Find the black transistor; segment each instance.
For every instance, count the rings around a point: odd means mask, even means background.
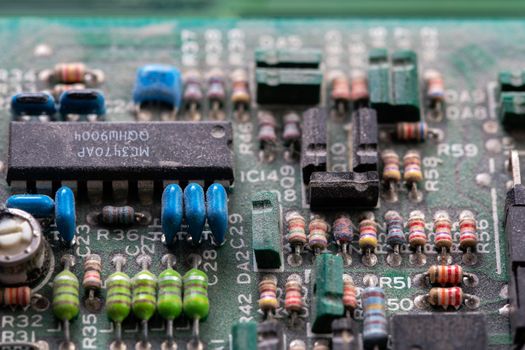
[[[303,113],[302,135],[301,158],[301,166],[303,178],[303,182],[307,184],[310,182],[310,175],[314,172],[326,171],[327,163],[327,113],[325,109],[321,108],[312,108]]]
[[[352,167],[355,172],[376,171],[378,170],[378,124],[376,111],[370,108],[360,108],[354,112],[352,133],[353,137],[353,152]]]

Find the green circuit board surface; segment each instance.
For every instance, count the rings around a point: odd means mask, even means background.
[[[380,224],[378,265],[366,268],[361,262],[357,243],[353,244],[353,264],[344,268],[353,278],[358,288],[364,288],[363,276],[374,274],[385,291],[389,315],[400,312],[467,312],[465,306],[458,310],[416,309],[413,298],[427,292],[427,288],[415,285],[412,280],[437,259],[431,238],[427,248],[429,264],[425,267],[415,267],[408,262],[408,251],[403,251],[403,264],[395,269],[386,264],[386,240],[383,214],[394,208],[406,219],[410,211],[418,209],[426,214],[429,233],[432,238],[432,215],[438,210],[448,210],[454,222],[455,243],[452,255],[455,262],[460,264],[458,215],[465,208],[475,213],[478,224],[478,264],[464,269],[479,276],[480,285],[463,289],[481,299],[479,311],[486,316],[490,349],[508,349],[512,344],[506,306],[508,302],[506,244],[502,223],[506,188],[511,177],[507,169],[508,150],[525,147],[521,133],[505,131],[498,120],[496,94],[498,71],[523,69],[525,26],[523,21],[425,20],[254,20],[84,19],[35,19],[13,18],[0,20],[0,151],[5,166],[7,157],[10,96],[21,91],[39,91],[37,73],[60,62],[81,62],[105,72],[106,80],[101,88],[106,96],[108,121],[133,121],[131,94],[136,68],[149,63],[173,64],[182,70],[197,69],[205,72],[212,67],[220,67],[227,73],[238,67],[246,68],[253,78],[254,52],[255,48],[316,48],[323,52],[323,74],[335,69],[347,71],[366,68],[368,50],[383,46],[389,49],[410,48],[418,52],[420,71],[433,67],[442,71],[446,88],[445,116],[439,121],[428,120],[429,126],[443,131],[444,139],[413,145],[394,142],[385,127],[380,129],[379,149],[390,147],[403,154],[411,147],[421,151],[425,179],[422,184],[424,199],[419,204],[409,200],[407,191],[403,190],[397,203],[380,202],[374,213]],[[295,326],[291,326],[281,304],[276,316],[284,325],[286,347],[293,339],[302,339],[310,346],[321,336],[310,333],[310,311],[312,287],[313,255],[306,251],[301,267],[292,267],[286,261],[280,271],[261,272],[255,269],[251,235],[251,200],[255,192],[265,190],[277,193],[282,217],[282,239],[285,244],[284,213],[295,208],[307,217],[312,214],[306,202],[299,161],[284,159],[284,148],[280,147],[273,162],[260,161],[257,134],[257,106],[252,106],[250,120],[241,122],[233,116],[231,105],[226,105],[227,117],[234,125],[235,181],[229,192],[230,225],[225,244],[218,249],[207,243],[195,248],[182,240],[172,252],[177,258],[176,270],[184,274],[190,267],[187,257],[192,252],[203,256],[202,268],[209,276],[210,315],[201,325],[201,338],[210,349],[229,349],[231,325],[238,320],[260,320],[258,284],[262,275],[271,273],[277,276],[280,293],[289,274],[296,273],[302,277],[305,288],[306,311]],[[162,272],[161,258],[168,250],[161,241],[160,198],[156,197],[152,204],[130,203],[137,210],[150,212],[154,218],[150,226],[112,229],[87,224],[86,217],[103,206],[77,200],[77,244],[72,248],[63,247],[53,226],[46,233],[53,252],[51,271],[32,290],[51,299],[53,277],[60,271],[60,257],[67,253],[76,255],[77,264],[72,270],[81,278],[83,258],[92,252],[102,256],[104,280],[113,270],[110,260],[115,253],[127,254],[125,270],[130,276],[139,271],[136,256],[146,253],[153,258],[152,273]],[[45,340],[52,350],[62,341],[62,331],[51,310],[15,309],[0,308],[0,342]],[[79,349],[104,349],[113,341],[113,328],[104,311],[92,314],[84,308],[71,325],[72,338]],[[348,128],[352,121],[349,113],[345,118],[331,117],[328,124],[329,146],[328,169],[343,171],[349,169]],[[123,324],[123,337],[129,349],[139,340],[139,323],[131,317]],[[150,325],[150,341],[156,350],[165,338],[164,322],[156,315]],[[190,322],[181,318],[176,323],[175,336],[179,348],[184,348],[191,335]],[[35,56],[35,47],[45,44],[52,49],[51,55]],[[3,178],[0,183],[1,200],[5,200],[12,193]],[[349,211],[352,221],[357,223],[360,211]],[[331,224],[335,216],[333,212],[321,212]],[[327,84],[321,105],[329,106]],[[290,107],[274,110],[278,118]],[[357,320],[363,318],[359,308],[354,315]],[[332,243],[329,248],[334,254],[338,248]],[[291,253],[285,245],[284,258]]]

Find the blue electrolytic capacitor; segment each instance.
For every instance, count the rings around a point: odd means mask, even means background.
[[[53,216],[55,209],[55,203],[52,198],[46,195],[32,194],[19,194],[17,195],[13,195],[8,198],[6,202],[6,208],[12,208],[19,209],[27,212],[33,216],[37,218],[45,218]]]
[[[100,91],[92,89],[71,89],[63,92],[59,101],[60,105],[59,110],[61,115],[64,117],[69,114],[86,115],[93,115],[102,116],[106,113],[105,104],[105,100],[104,96]]]
[[[162,197],[161,223],[167,246],[174,243],[177,232],[179,232],[182,223],[183,215],[183,193],[181,187],[175,184],[169,184],[164,190]]]
[[[76,221],[75,200],[73,191],[69,187],[63,186],[56,191],[55,200],[55,218],[57,229],[61,237],[66,243],[71,244],[75,236],[76,228]]]
[[[217,245],[221,245],[224,241],[225,235],[228,228],[228,197],[225,189],[221,184],[215,183],[208,188],[206,193],[207,205],[207,216],[208,224],[212,232],[214,241]]]
[[[166,104],[175,110],[180,108],[182,97],[182,80],[180,71],[173,66],[157,64],[152,64],[141,67],[137,70],[136,80],[133,92],[133,100],[135,104],[140,106],[145,103],[153,103]]]
[[[196,244],[200,242],[206,219],[206,212],[204,195],[204,191],[202,187],[195,183],[191,183],[184,189],[184,199],[185,219],[188,226],[188,232],[192,238],[192,242]]]
[[[24,92],[23,93],[19,93],[13,96],[11,100],[11,111],[14,118],[21,116],[39,116],[44,115],[52,117],[56,112],[55,100],[49,93],[43,92],[32,93]]]

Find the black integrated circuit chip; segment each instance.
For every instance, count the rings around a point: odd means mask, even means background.
[[[22,122],[11,122],[9,138],[9,154],[7,174],[7,181],[50,181],[71,180],[77,181],[100,180],[177,180],[181,181],[196,180],[234,182],[232,142],[232,127],[230,122],[214,122],[113,122],[101,123],[79,122],[32,123]]]

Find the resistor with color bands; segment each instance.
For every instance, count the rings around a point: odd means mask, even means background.
[[[260,308],[266,316],[274,313],[279,306],[279,302],[277,298],[277,281],[275,276],[270,275],[264,276],[258,286],[259,292],[260,297],[258,303]]]
[[[363,322],[363,341],[366,349],[374,349],[376,348],[385,349],[388,338],[385,299],[385,294],[383,289],[378,287],[368,287],[363,290],[362,296],[363,312],[364,319]]]
[[[323,251],[327,248],[328,244],[328,236],[329,226],[327,222],[322,218],[316,217],[311,220],[309,227],[308,244],[310,248],[316,255]]]

